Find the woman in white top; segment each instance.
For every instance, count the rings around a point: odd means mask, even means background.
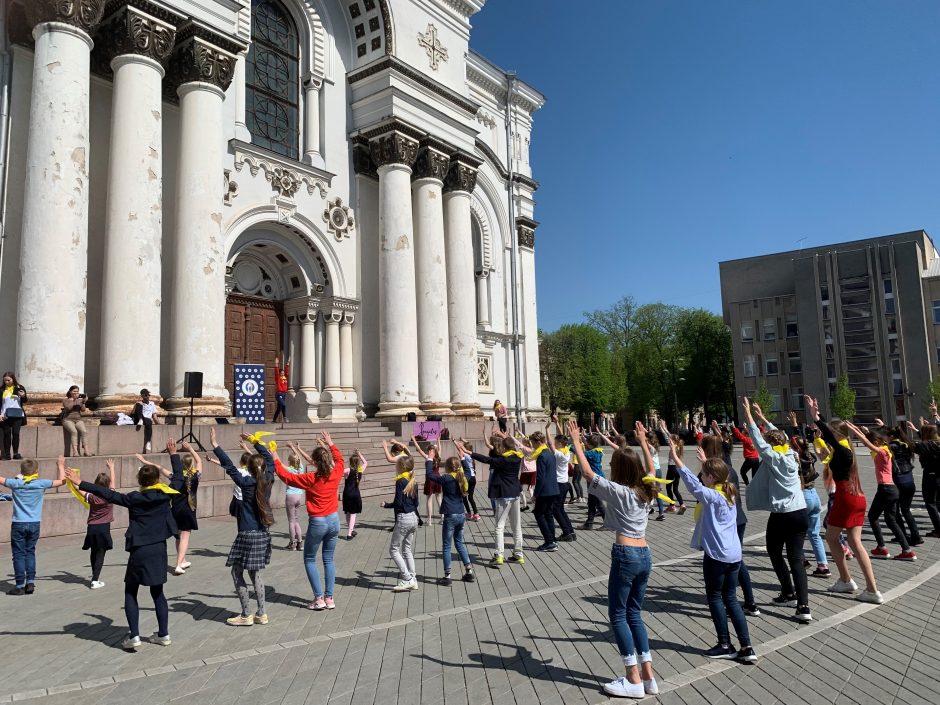
[[[26,418],[24,406],[28,399],[25,388],[19,384],[13,372],[9,371],[3,374],[2,395],[2,404],[0,404],[0,429],[2,429],[3,447],[2,460],[10,460],[12,450],[12,459],[20,460],[19,447],[20,429],[25,424]]]

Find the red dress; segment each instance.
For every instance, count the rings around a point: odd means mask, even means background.
[[[858,527],[865,525],[867,501],[864,494],[853,494],[850,489],[850,484],[848,480],[836,481],[836,491],[833,504],[827,516],[828,525],[844,529]]]

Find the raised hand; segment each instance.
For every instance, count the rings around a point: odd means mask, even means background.
[[[884,427],[885,425],[883,421],[879,418],[875,418],[875,422],[878,427]]]
[[[115,463],[113,458],[108,458],[106,461],[106,467],[109,472],[113,474],[115,470]]]
[[[699,461],[703,463],[707,460],[704,449],[700,446],[696,446],[696,456]]]
[[[177,448],[176,443],[173,439],[169,439],[166,445],[166,449],[167,453],[171,454],[175,454],[177,452]]]
[[[70,482],[74,485],[78,485],[80,481],[79,475],[77,471],[71,468],[65,468],[64,473],[64,478]]]
[[[332,442],[331,435],[327,432],[323,431],[321,434],[327,446],[329,446],[333,445]]]
[[[579,427],[576,420],[572,419],[567,422],[568,435],[571,439],[572,443],[577,449],[581,449],[581,435]]]

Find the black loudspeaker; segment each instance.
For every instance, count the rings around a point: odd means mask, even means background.
[[[184,373],[184,383],[183,396],[187,398],[202,398],[203,380],[203,372],[188,371]]]
[[[417,416],[415,412],[409,412],[406,417],[406,421],[409,422],[414,422],[417,420]]]

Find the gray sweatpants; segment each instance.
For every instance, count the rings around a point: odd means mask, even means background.
[[[413,547],[418,524],[418,518],[416,513],[412,512],[407,514],[399,514],[396,520],[392,534],[389,552],[391,557],[402,574],[402,580],[412,580],[416,575],[415,564],[413,554]]]

